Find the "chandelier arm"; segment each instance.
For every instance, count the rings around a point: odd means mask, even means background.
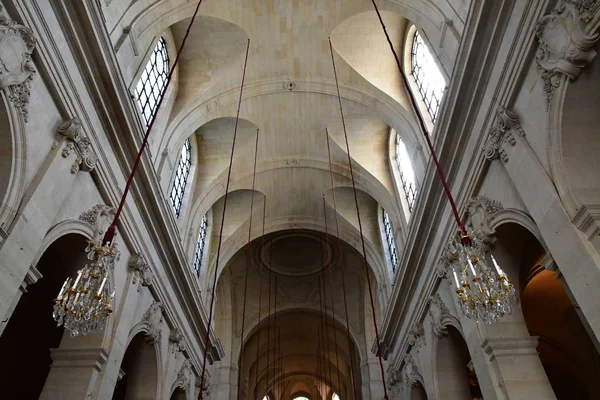
[[[180,46],[173,64],[168,74],[165,86],[149,125],[147,129],[142,143],[125,186],[120,202],[112,222],[107,230],[103,239],[103,243],[111,242],[114,238],[117,224],[121,214],[135,174],[139,165],[143,153],[147,145],[150,133],[153,127],[166,94],[167,90],[170,85],[175,69],[178,64],[183,50],[194,22],[199,10],[202,0],[199,0],[189,24],[185,35]]]
[[[239,118],[243,92],[250,42],[248,38],[244,64],[239,97],[231,151],[229,163],[227,179],[224,197],[224,202],[216,258],[209,311],[208,324],[205,335],[205,346],[203,358],[199,399],[203,400],[203,390],[205,378],[207,356],[209,344],[209,337],[213,314],[214,306],[214,301],[217,279],[220,255],[222,243],[222,236],[224,227],[227,204],[232,168]]]
[[[355,204],[360,235],[362,247],[362,252],[370,302],[372,314],[372,320],[374,328],[377,345],[377,353],[383,386],[384,395],[384,399],[388,400],[388,395],[385,380],[385,375],[382,358],[379,331],[377,323],[373,296],[366,253],[366,247],[363,232],[357,195],[355,180],[352,163],[344,115],[337,74],[331,38],[329,38],[329,44],[332,63],[336,86],[337,94],[341,117],[348,161],[351,178]]]
[[[348,344],[348,348],[350,360],[350,365],[351,379],[353,390],[353,398],[357,400],[357,395],[354,372],[353,355],[352,343],[349,326],[349,318],[345,280],[345,274],[344,270],[345,266],[342,262],[342,248],[340,235],[339,222],[337,210],[336,196],[335,191],[333,173],[332,169],[331,154],[329,135],[327,129],[325,130],[328,155],[328,159],[332,194],[333,206],[334,210],[338,252],[340,256],[340,268],[343,293],[346,329]]]
[[[376,4],[375,0],[371,0],[372,2],[382,27],[388,43],[394,56],[396,63],[401,75],[404,85],[414,111],[417,117],[422,133],[426,140],[427,145],[437,170],[439,176],[442,182],[445,193],[450,203],[455,220],[464,237],[467,237],[467,232],[465,227],[461,220],[458,210],[444,174],[433,146],[429,134],[422,116],[419,111],[415,97],[411,90],[409,88],[409,83],[406,75],[401,65],[398,55],[394,48],[379,10]]]
[[[255,193],[256,170],[259,135],[259,129],[257,129],[255,145],[252,187],[250,211],[248,235],[248,241],[247,258],[244,281],[244,295],[241,332],[240,343],[240,349],[242,349],[244,342],[246,309],[247,299],[248,273],[251,260],[251,255],[250,243],[252,228],[252,220],[253,208]],[[238,369],[237,393],[237,397],[240,398],[241,369],[243,361],[243,351],[241,351],[239,360]]]

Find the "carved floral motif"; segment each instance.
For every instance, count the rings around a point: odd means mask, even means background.
[[[147,327],[146,338],[149,344],[153,344],[160,341],[162,333],[161,327],[163,320],[163,307],[160,302],[154,301],[148,309],[144,314],[142,320]]]
[[[139,292],[142,286],[152,286],[153,275],[147,262],[146,261],[144,256],[140,253],[136,253],[131,255],[127,265],[134,271],[134,276],[132,281],[135,285],[139,279],[139,283],[137,291]]]
[[[444,319],[450,314],[446,306],[440,296],[437,293],[435,296],[431,296],[428,300],[429,306],[429,310],[428,312],[431,317],[432,321],[432,326],[433,332],[437,337],[441,337],[445,336],[448,332],[446,326],[445,328]]]
[[[422,323],[419,322],[414,325],[409,333],[408,340],[409,345],[414,346],[421,348],[424,344],[425,339],[424,336],[425,335],[424,328]]]
[[[91,225],[94,227],[92,241],[98,241],[102,239],[106,230],[108,227],[116,211],[114,207],[108,206],[104,204],[97,204],[91,209],[80,214],[78,219]]]
[[[171,350],[173,353],[186,351],[187,346],[184,338],[179,328],[173,328],[169,335],[169,343]]]
[[[8,16],[4,14],[4,7],[0,5],[0,89],[4,90],[8,98],[21,113],[26,123],[28,119],[28,108],[32,82],[37,71],[32,60],[32,55],[36,45],[36,40],[31,29],[12,20]]]

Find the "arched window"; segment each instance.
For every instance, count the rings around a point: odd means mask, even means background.
[[[171,205],[177,218],[180,214],[184,194],[191,167],[191,147],[189,139],[186,139],[182,148],[170,194]]]
[[[137,100],[141,110],[146,126],[148,126],[155,112],[159,101],[164,91],[169,71],[169,59],[165,40],[161,36],[137,84],[136,89]]]
[[[207,229],[208,225],[207,220],[207,215],[205,214],[201,222],[198,236],[197,241],[193,265],[197,275],[199,275],[207,236]],[[265,396],[267,399],[268,400],[268,396]]]
[[[295,397],[294,400],[310,400],[307,397],[303,396],[298,396],[300,397]]]
[[[408,151],[405,144],[400,135],[396,132],[395,145],[395,157],[401,181],[409,211],[412,212],[413,210],[417,192],[416,187],[416,181],[414,172]]]
[[[396,250],[395,242],[393,234],[393,228],[387,212],[383,209],[383,223],[389,254],[392,267],[392,271],[395,273],[397,269],[398,265],[398,258]]]
[[[332,400],[340,400],[340,397],[336,394],[338,393],[334,393],[332,396]]]
[[[446,82],[431,53],[424,41],[419,32],[415,31],[413,38],[411,50],[411,72],[426,108],[433,123],[435,122],[441,101],[445,90]]]

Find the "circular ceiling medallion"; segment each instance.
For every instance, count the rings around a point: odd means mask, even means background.
[[[254,254],[256,263],[278,275],[292,277],[310,276],[318,273],[330,265],[335,266],[339,257],[330,237],[328,246],[323,235],[315,232],[303,230],[291,230],[271,234],[266,237],[263,245],[260,240],[256,242]]]

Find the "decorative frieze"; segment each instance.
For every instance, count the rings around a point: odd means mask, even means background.
[[[74,153],[76,154],[76,158],[71,168],[71,173],[75,174],[80,170],[85,172],[89,172],[95,168],[98,158],[96,154],[92,151],[91,142],[84,133],[82,122],[77,116],[64,122],[59,126],[58,131],[57,140],[53,143],[52,148],[57,148],[61,143],[65,142],[61,155],[65,158]]]
[[[163,307],[160,302],[154,301],[148,309],[144,314],[142,320],[143,324],[146,326],[146,337],[148,343],[153,344],[161,341],[162,332],[161,328],[163,320]]]
[[[140,253],[135,253],[130,256],[128,263],[128,267],[133,271],[133,277],[132,284],[138,284],[137,292],[139,292],[142,286],[151,286],[153,281],[153,275],[147,262],[146,261],[144,256]]]
[[[31,29],[12,20],[5,14],[4,7],[0,5],[0,89],[4,90],[9,100],[22,115],[26,123],[28,119],[28,108],[32,82],[37,72],[32,59],[32,55],[36,45],[36,40]]]
[[[516,140],[512,132],[517,132],[518,135],[525,136],[525,132],[521,127],[518,116],[512,111],[500,105],[497,110],[493,125],[490,130],[489,137],[483,148],[485,157],[489,160],[493,160],[499,158],[504,162],[508,162],[508,156],[502,146],[505,142],[513,146],[516,144]]]
[[[429,306],[428,314],[431,316],[433,333],[438,337],[444,337],[448,332],[444,322],[444,319],[449,315],[449,311],[438,293],[434,296],[430,296],[428,300]]]
[[[544,90],[546,94],[546,104],[549,109],[554,91],[561,85],[563,75],[573,80],[580,74],[581,70],[593,60],[597,53],[593,49],[599,36],[597,33],[588,33],[586,27],[589,17],[581,18],[593,9],[598,7],[598,0],[561,0],[551,13],[541,18],[536,24],[536,35],[539,42],[539,46],[536,56],[537,67],[544,83]]]

